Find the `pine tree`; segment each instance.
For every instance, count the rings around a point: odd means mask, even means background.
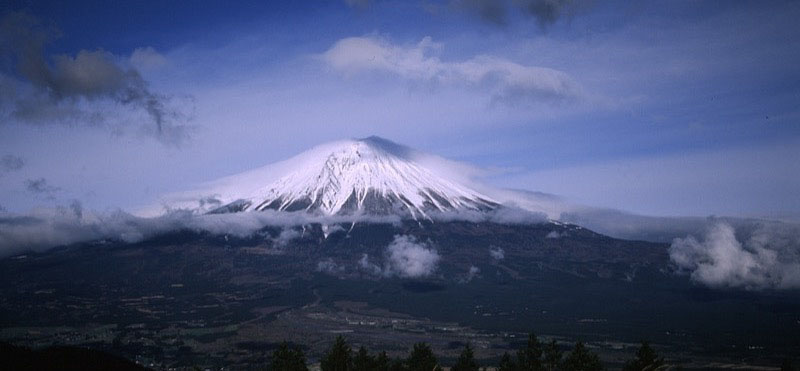
[[[542,347],[538,339],[534,333],[530,333],[526,347],[519,350],[517,354],[517,365],[520,371],[542,371],[543,369],[541,361]]]
[[[438,362],[429,345],[425,343],[415,343],[406,363],[409,371],[432,371],[438,366]]]
[[[499,364],[498,371],[517,371],[517,367],[508,352],[505,352],[502,357]]]
[[[565,371],[599,371],[604,369],[599,359],[598,355],[592,352],[585,347],[583,343],[579,341],[576,343],[575,347],[565,359],[562,365],[562,369]]]
[[[408,370],[407,366],[403,360],[397,359],[392,359],[388,364],[388,370],[391,371],[406,371]]]
[[[350,371],[352,368],[351,349],[344,338],[342,336],[338,336],[329,350],[325,354],[321,360],[320,366],[322,371]]]
[[[375,370],[380,371],[389,371],[391,361],[387,355],[385,351],[381,351],[375,359]]]
[[[561,363],[562,353],[559,349],[557,344],[555,340],[553,340],[545,346],[543,356],[543,362],[544,368],[548,371],[554,371],[559,369],[560,361]]]
[[[792,360],[789,358],[784,358],[781,365],[780,371],[793,371],[797,370],[793,367]]]
[[[290,349],[287,342],[283,341],[279,346],[272,354],[270,369],[274,371],[308,371],[306,364],[305,356],[301,349],[298,348]]]
[[[474,358],[474,354],[471,347],[468,343],[464,349],[461,353],[455,365],[451,369],[451,371],[478,371],[479,367]]]
[[[627,371],[639,371],[654,370],[664,364],[663,358],[658,356],[656,352],[651,348],[648,342],[643,341],[641,346],[637,352],[636,358],[627,362],[622,370]]]
[[[375,358],[369,355],[367,349],[362,346],[358,350],[353,358],[352,363],[353,367],[352,368],[353,371],[373,371],[377,370],[377,366]]]

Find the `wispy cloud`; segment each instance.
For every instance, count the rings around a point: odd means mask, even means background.
[[[45,178],[38,178],[36,179],[29,179],[25,181],[25,186],[26,190],[32,193],[39,194],[46,194],[50,195],[60,190],[60,188],[50,185]]]
[[[472,264],[468,270],[466,274],[460,279],[459,280],[460,283],[468,283],[472,281],[475,278],[480,276],[480,269]]]
[[[22,158],[12,155],[5,155],[2,157],[0,157],[0,174],[21,170],[25,164],[24,160]]]
[[[567,74],[551,68],[522,65],[502,58],[489,55],[479,55],[466,60],[451,62],[441,60],[436,53],[444,47],[427,36],[414,45],[398,45],[378,36],[365,36],[340,39],[320,57],[333,68],[347,74],[351,74],[371,71],[391,74],[406,80],[428,82],[445,85],[470,86],[487,89],[491,92],[493,99],[509,103],[534,102],[561,102],[579,100],[584,96],[583,87]]]

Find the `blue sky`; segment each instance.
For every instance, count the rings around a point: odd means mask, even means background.
[[[655,215],[711,215],[760,216],[797,219],[800,215],[800,51],[799,4],[795,2],[680,1],[670,2],[628,2],[512,0],[373,1],[305,2],[128,2],[112,6],[100,1],[43,2],[13,1],[2,9],[4,24],[0,38],[0,207],[18,213],[40,206],[67,205],[75,199],[94,209],[133,208],[153,202],[159,195],[284,159],[318,143],[344,138],[378,135],[426,151],[494,170],[485,181],[499,186],[555,193],[583,203]],[[106,67],[106,80],[79,74]],[[26,45],[39,45],[37,59],[26,59]],[[23,70],[21,65],[39,66],[47,71]],[[33,42],[30,35],[46,35],[47,41]]]

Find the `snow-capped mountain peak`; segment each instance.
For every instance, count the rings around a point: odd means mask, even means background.
[[[302,211],[322,215],[349,215],[363,213],[368,214],[409,216],[413,218],[426,218],[430,212],[456,212],[466,210],[482,211],[498,207],[498,202],[466,185],[435,166],[431,166],[436,158],[375,136],[369,138],[340,141],[315,147],[284,162],[271,165],[212,183],[211,188],[201,192],[217,207],[210,211],[215,213],[228,212],[274,210],[279,211]]]

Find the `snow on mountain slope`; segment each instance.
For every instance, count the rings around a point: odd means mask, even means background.
[[[340,141],[315,147],[286,161],[222,179],[207,185],[200,190],[180,195],[165,203],[174,207],[200,206],[212,213],[273,210],[282,211],[304,211],[319,215],[350,215],[357,214],[409,216],[413,218],[425,218],[432,212],[484,211],[496,208],[500,203],[491,197],[466,185],[459,164],[419,152],[378,137]],[[175,200],[185,203],[176,205]]]

